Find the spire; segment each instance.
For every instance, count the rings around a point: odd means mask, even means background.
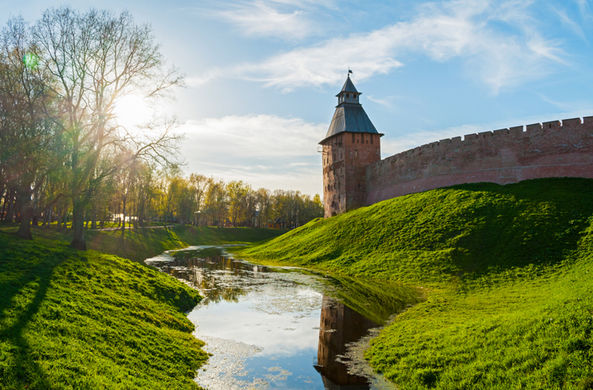
[[[348,72],[347,79],[344,84],[340,93],[345,92],[349,92],[358,93],[357,89],[355,87],[350,78],[350,74],[354,73],[349,68]]]
[[[359,104],[359,100],[358,98],[361,93],[357,91],[357,90],[350,78],[351,71],[349,68],[347,78],[340,92],[336,95],[338,98],[338,106],[344,103],[348,103]]]

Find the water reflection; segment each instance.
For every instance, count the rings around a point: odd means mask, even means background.
[[[150,264],[156,266],[161,270],[187,282],[195,288],[199,290],[204,299],[201,304],[205,305],[222,301],[220,300],[238,302],[239,297],[245,294],[245,287],[266,282],[261,272],[267,271],[264,267],[235,260],[227,256],[222,256],[222,249],[218,247],[196,247],[192,249],[167,252],[168,256],[161,256],[145,260]]]
[[[347,345],[358,340],[367,334],[368,330],[379,325],[364,317],[337,300],[324,295],[322,302],[317,363],[315,367],[321,375],[326,389],[369,389],[369,381],[365,377],[349,374],[348,367],[344,362]]]
[[[366,378],[348,373],[348,368],[343,362],[347,344],[360,339],[368,330],[384,320],[385,314],[404,307],[408,298],[378,296],[381,289],[349,280],[321,277],[300,272],[260,266],[225,256],[218,247],[193,247],[188,250],[169,252],[145,261],[197,288],[205,299],[188,314],[188,318],[196,324],[196,336],[206,341],[206,350],[212,354],[208,364],[199,371],[197,381],[199,385],[211,389],[269,388],[296,389],[370,389]]]

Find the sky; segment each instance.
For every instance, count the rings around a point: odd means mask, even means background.
[[[116,11],[128,10],[139,24],[150,24],[168,64],[176,67],[185,77],[185,87],[172,92],[169,100],[158,107],[177,118],[177,132],[185,135],[177,151],[186,174],[194,172],[227,180],[242,180],[257,188],[298,190],[311,195],[322,192],[322,170],[318,142],[323,139],[337,103],[336,96],[351,68],[353,82],[362,94],[360,101],[377,129],[382,133],[382,157],[443,138],[537,122],[593,115],[593,0],[555,0],[351,1],[323,0],[151,1],[104,1],[0,0],[0,23],[18,15],[33,23],[47,8],[67,6],[85,11],[91,7]],[[151,110],[132,98],[121,103],[122,118],[133,122],[136,116],[149,115]]]

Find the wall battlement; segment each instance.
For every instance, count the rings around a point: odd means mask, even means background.
[[[506,184],[528,179],[548,177],[582,177],[593,178],[593,116],[525,125],[470,134],[441,140],[417,147],[394,155],[366,167],[366,205],[392,197],[458,184],[476,182],[491,182]]]

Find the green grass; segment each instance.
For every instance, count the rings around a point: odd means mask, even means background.
[[[192,336],[193,325],[183,314],[201,300],[196,291],[157,271],[132,261],[94,251],[78,252],[68,248],[66,243],[43,239],[25,241],[5,233],[0,233],[0,360],[0,388],[14,389],[147,388],[196,388],[193,378],[196,370],[208,357],[200,348],[204,344]]]
[[[243,257],[262,263],[306,266],[334,275],[344,275],[371,283],[396,283],[424,288],[426,299],[403,312],[374,339],[366,355],[374,368],[405,389],[437,388],[442,389],[578,389],[593,388],[593,280],[593,179],[540,179],[504,186],[485,183],[458,186],[395,198],[328,219],[319,219],[268,242],[236,251]]]

